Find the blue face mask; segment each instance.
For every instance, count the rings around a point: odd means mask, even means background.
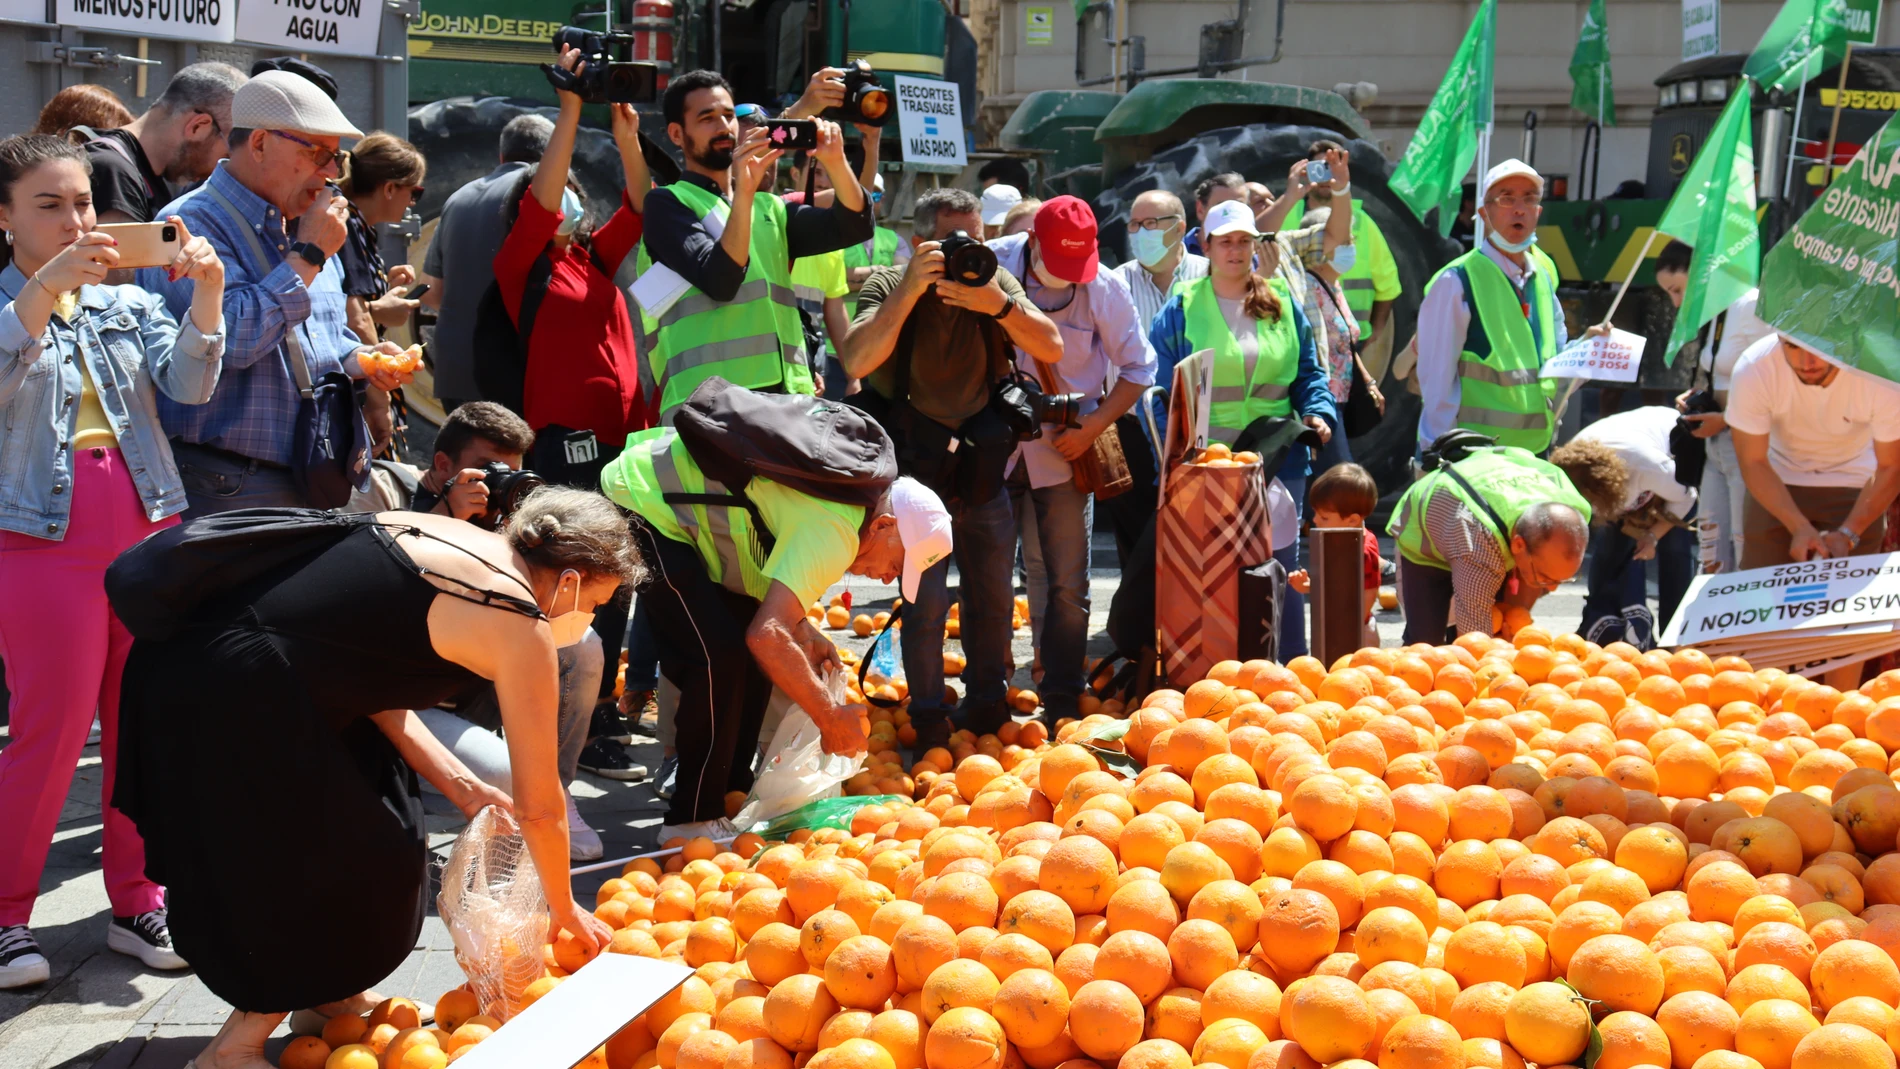
[[[571,187],[563,190],[562,203],[562,221],[557,227],[556,234],[563,236],[571,236],[578,228],[584,217],[585,208],[578,194]]]
[[[1488,236],[1490,241],[1500,249],[1506,252],[1515,254],[1524,252],[1537,243],[1537,234],[1534,228],[1527,239],[1520,242],[1510,242],[1503,238],[1501,232],[1493,231]]]
[[[1356,263],[1356,246],[1349,244],[1336,246],[1332,253],[1331,265],[1335,271],[1343,275],[1351,270]]]
[[[1131,237],[1131,251],[1144,267],[1152,268],[1159,264],[1167,257],[1174,246],[1167,239],[1165,230],[1138,229],[1134,231]]]

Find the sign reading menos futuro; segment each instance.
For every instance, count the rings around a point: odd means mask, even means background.
[[[137,36],[189,39],[209,43],[231,43],[235,35],[236,0],[56,0],[55,20],[58,25],[100,30]]]
[[[1900,619],[1900,553],[1817,560],[1736,572],[1698,575],[1659,642],[1670,647],[1772,632],[1811,631]]]
[[[293,51],[314,51],[366,56],[377,55],[384,0],[242,0],[237,17],[238,39]]]

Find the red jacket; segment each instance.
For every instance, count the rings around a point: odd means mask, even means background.
[[[641,403],[635,335],[625,295],[611,278],[642,238],[642,219],[624,198],[618,210],[592,235],[592,250],[602,266],[597,268],[587,251],[572,242],[558,255],[549,246],[563,217],[540,206],[530,190],[524,192],[517,219],[494,259],[494,272],[508,313],[519,322],[521,300],[533,262],[544,250],[553,258],[551,276],[527,342],[527,368],[524,386],[524,418],[537,433],[550,426],[593,431],[603,446],[621,447],[629,434],[649,426],[646,406]]]

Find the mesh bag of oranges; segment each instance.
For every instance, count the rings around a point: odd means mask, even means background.
[[[548,907],[531,857],[510,813],[492,806],[482,809],[456,839],[441,873],[438,910],[453,939],[456,957],[483,1012],[504,1021],[522,1007],[522,995],[544,972],[542,948],[548,941]]]
[[[599,888],[596,913],[617,931],[608,951],[680,960],[697,973],[599,1049],[589,1066],[623,1069],[1516,1069],[1529,1065],[1621,1069],[1893,1069],[1900,1036],[1900,787],[1900,672],[1846,692],[1735,658],[1595,645],[1528,624],[1507,640],[1471,634],[1450,645],[1362,650],[1337,662],[1218,662],[1190,687],[1155,692],[1120,718],[1099,713],[1059,725],[1052,739],[1035,721],[914,755],[915,797],[869,800],[841,827],[787,832],[782,843],[745,835],[729,849],[696,839],[663,864],[638,860]],[[538,997],[586,960],[574,944],[557,939],[528,995]]]

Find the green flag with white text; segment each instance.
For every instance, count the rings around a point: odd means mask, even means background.
[[[1388,186],[1423,220],[1432,209],[1438,209],[1437,231],[1447,235],[1457,214],[1462,182],[1477,156],[1480,130],[1492,121],[1492,101],[1496,0],[1483,0],[1440,85],[1391,178]]]
[[[1895,256],[1900,247],[1900,116],[1895,116],[1861,151],[1763,260],[1758,314],[1775,329],[1847,365],[1900,383],[1900,282]]]
[[[1760,272],[1760,247],[1756,208],[1751,113],[1754,83],[1743,77],[1655,229],[1693,246],[1685,295],[1664,353],[1671,364],[1678,350],[1706,324],[1757,284]]]
[[[1767,89],[1793,89],[1818,76],[1823,70],[1842,59],[1848,42],[1867,45],[1875,40],[1880,0],[1786,0],[1744,65],[1743,73]]]
[[[1596,119],[1601,126],[1615,126],[1613,90],[1611,79],[1605,0],[1590,0],[1569,67],[1573,88],[1571,107]]]

